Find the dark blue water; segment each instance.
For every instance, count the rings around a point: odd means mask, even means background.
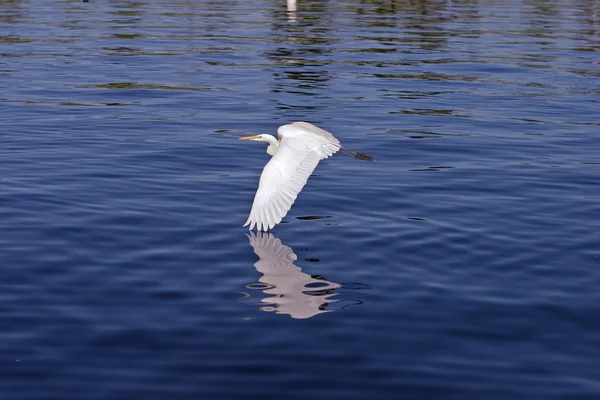
[[[453,1],[301,1],[292,12],[282,0],[215,1],[72,1],[0,0],[0,396],[4,399],[462,399],[599,399],[600,390],[600,1],[578,0],[489,2]],[[334,133],[346,147],[376,157],[376,164],[338,156],[321,163],[286,218],[271,234],[250,234],[244,227],[261,170],[268,159],[265,144],[236,141],[239,136],[275,132],[279,124],[306,119]]]

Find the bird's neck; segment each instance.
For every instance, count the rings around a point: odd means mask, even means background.
[[[274,136],[270,135],[263,135],[263,137],[268,141],[269,145],[267,149],[267,153],[272,156],[275,154],[279,146],[279,142],[278,141]]]

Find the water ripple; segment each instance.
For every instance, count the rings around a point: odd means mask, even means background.
[[[5,399],[208,398],[304,398],[387,399],[399,396],[409,399],[569,399],[598,397],[598,261],[598,144],[599,6],[596,1],[512,2],[299,2],[294,6],[265,0],[207,2],[173,1],[135,2],[15,0],[0,2],[0,108],[0,203],[2,268],[0,290],[0,389]],[[276,234],[244,234],[244,223],[267,156],[262,146],[243,146],[236,137],[268,132],[291,120],[309,120],[333,132],[348,149],[374,156],[376,164],[339,156],[321,162]]]

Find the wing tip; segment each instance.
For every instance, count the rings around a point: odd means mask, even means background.
[[[252,220],[252,216],[250,216],[246,222],[242,227],[250,226],[248,228],[251,232],[256,224],[257,225],[256,221]]]

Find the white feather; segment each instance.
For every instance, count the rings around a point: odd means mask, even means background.
[[[249,217],[244,226],[249,225],[250,231],[256,226],[259,231],[268,231],[281,221],[290,209],[295,200],[321,159],[325,159],[338,151],[341,147],[339,140],[330,133],[307,122],[295,122],[278,128],[279,144],[273,156],[264,168],[260,178],[259,186],[257,190]]]

